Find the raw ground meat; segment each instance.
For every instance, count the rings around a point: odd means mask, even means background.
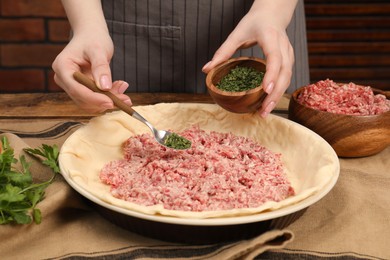
[[[327,79],[305,87],[298,97],[298,102],[302,104],[317,110],[326,111],[331,113],[351,115],[375,115],[390,111],[390,101],[383,95],[379,94],[375,95],[370,87],[357,85],[353,83],[339,85],[331,80]]]
[[[111,186],[111,193],[115,197],[141,205],[148,206],[163,204],[164,208],[172,210],[193,211],[207,211],[226,210],[238,208],[253,208],[258,207],[268,201],[280,201],[294,194],[294,190],[288,180],[283,167],[280,154],[275,154],[266,148],[247,138],[234,135],[230,133],[208,132],[194,126],[180,133],[180,135],[192,141],[192,148],[185,150],[173,150],[160,145],[148,134],[137,135],[130,138],[124,144],[124,159],[108,163],[101,171],[100,177],[103,182]]]

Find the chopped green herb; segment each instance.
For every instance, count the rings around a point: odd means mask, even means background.
[[[175,133],[172,133],[165,139],[164,144],[168,147],[175,149],[187,149],[191,147],[191,141]]]
[[[231,70],[226,76],[224,76],[216,86],[220,89],[224,91],[233,92],[237,92],[246,91],[257,87],[261,85],[264,75],[264,73],[256,70],[250,67],[237,66]]]
[[[1,141],[0,150],[0,224],[16,223],[17,224],[28,224],[33,221],[38,224],[41,223],[41,211],[36,207],[39,202],[44,199],[45,191],[48,185],[52,183],[56,174],[46,181],[41,183],[34,183],[30,170],[31,163],[27,162],[23,155],[19,156],[19,160],[14,157],[14,150],[10,146],[7,138],[4,136]],[[55,173],[59,173],[58,162],[58,150],[57,146],[53,146],[43,145],[43,147],[36,149],[26,149],[25,151],[31,154],[39,155],[46,158],[42,163],[52,168]],[[15,166],[19,162],[22,169],[18,171]]]

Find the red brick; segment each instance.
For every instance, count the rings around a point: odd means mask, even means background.
[[[42,92],[45,90],[44,71],[39,69],[30,69],[12,70],[8,70],[0,69],[0,85],[1,93],[11,93],[34,92]]]
[[[66,20],[50,20],[48,23],[48,28],[49,40],[55,42],[68,42],[70,37],[70,25],[68,21]]]
[[[37,17],[41,16],[46,17],[66,17],[65,12],[62,5],[60,0],[1,0],[1,14],[4,16],[30,16]]]
[[[45,28],[43,19],[17,19],[19,20],[11,19],[0,19],[0,38],[3,42],[12,41],[39,41],[45,39]]]
[[[50,67],[56,56],[61,52],[65,45],[41,44],[5,44],[1,46],[0,54],[1,60],[0,64],[7,67],[30,66],[39,66]]]
[[[48,92],[63,92],[64,90],[55,83],[54,78],[54,72],[53,70],[49,70],[48,72],[47,70],[47,76],[48,88]]]

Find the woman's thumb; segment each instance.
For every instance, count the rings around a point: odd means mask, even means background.
[[[91,69],[93,77],[98,87],[103,90],[110,90],[112,87],[112,83],[111,72],[108,60],[102,56],[98,57],[91,57]]]
[[[232,57],[236,50],[237,50],[237,46],[234,41],[231,41],[229,36],[228,38],[220,47],[215,53],[211,61],[208,62],[202,69],[203,73],[207,73],[212,69],[221,63],[227,60],[231,57]]]

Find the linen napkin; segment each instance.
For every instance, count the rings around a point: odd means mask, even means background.
[[[172,259],[251,259],[268,250],[282,248],[292,241],[294,236],[290,230],[272,230],[251,239],[228,243],[204,245],[194,245],[170,243],[149,238],[132,233],[113,224],[108,221],[91,208],[84,198],[71,188],[59,174],[53,183],[47,188],[45,199],[37,205],[42,212],[42,223],[25,225],[6,225],[0,226],[0,250],[2,259],[57,259],[94,257],[103,259],[107,258],[114,259]],[[25,121],[14,125],[11,121],[7,128],[18,134],[5,133],[17,157],[23,153],[23,148],[37,148],[44,143],[49,145],[56,144],[60,146],[63,142],[81,123],[75,122],[53,122],[43,121],[38,125],[32,125]],[[25,154],[28,160],[33,162],[31,169],[34,179],[41,181],[49,179],[53,174],[50,169],[44,166],[35,158]],[[0,133],[5,131],[0,129]]]
[[[297,221],[291,224],[288,228],[295,234],[294,241],[281,250],[276,250],[283,259],[303,258],[310,259],[318,257],[325,258],[362,259],[390,259],[390,146],[388,148],[376,155],[360,158],[340,158],[341,171],[338,181],[333,189],[322,199],[308,208],[303,216]]]

